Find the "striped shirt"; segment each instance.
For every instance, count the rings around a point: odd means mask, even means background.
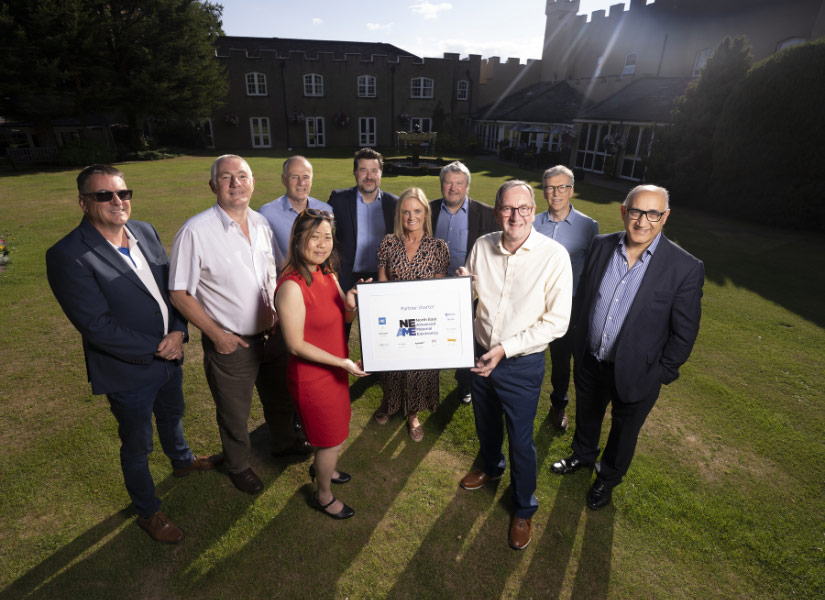
[[[611,258],[601,282],[588,337],[590,351],[600,361],[614,362],[615,358],[615,344],[625,319],[631,307],[661,237],[660,233],[629,270],[625,245],[626,233],[621,239]]]

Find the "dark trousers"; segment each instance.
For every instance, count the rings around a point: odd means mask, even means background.
[[[294,426],[294,408],[287,390],[286,373],[286,362],[288,358],[282,338],[275,334],[267,339],[263,336],[243,336],[244,341],[250,345],[246,348],[239,346],[231,354],[221,354],[216,351],[213,342],[206,336],[202,337],[205,373],[216,407],[216,416],[228,470],[232,473],[239,473],[249,468],[250,446],[248,423],[251,406],[253,387],[257,388],[271,439],[271,449],[277,452],[295,443],[297,438]]]
[[[537,458],[533,435],[533,430],[544,371],[544,355],[540,352],[524,356],[502,359],[487,378],[472,373],[471,385],[476,429],[480,444],[480,455],[483,471],[492,476],[500,475],[507,465],[502,451],[505,425],[509,441],[510,474],[513,491],[514,517],[529,519],[539,507],[535,495],[537,472]],[[477,350],[477,355],[481,356],[486,350]]]
[[[149,469],[148,458],[153,449],[153,429],[152,418],[154,414],[159,440],[164,452],[170,460],[173,468],[182,468],[187,466],[195,459],[184,437],[181,420],[184,413],[184,399],[182,389],[182,369],[172,362],[155,360],[156,365],[162,369],[163,376],[151,384],[135,390],[108,394],[110,408],[118,423],[118,434],[121,440],[120,459],[126,488],[139,516],[149,518],[159,509],[161,502],[155,495],[155,486]]]
[[[565,335],[550,342],[549,346],[551,361],[551,377],[552,391],[550,397],[552,405],[558,408],[565,408],[568,403],[567,393],[569,385],[571,373],[572,341],[569,330]]]
[[[628,470],[634,454],[640,430],[655,403],[657,396],[636,402],[627,402],[619,397],[615,384],[615,369],[613,363],[601,363],[587,352],[581,362],[576,364],[575,380],[576,394],[576,429],[572,445],[574,454],[586,463],[595,463],[600,450],[598,446],[601,429],[607,405],[611,404],[612,423],[605,448],[597,467],[599,477],[609,488],[618,485]]]

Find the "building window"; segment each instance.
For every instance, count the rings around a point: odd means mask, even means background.
[[[608,136],[621,133],[621,126],[595,123],[584,123],[579,136],[579,147],[577,153],[575,166],[591,172],[603,173],[604,171],[607,154],[604,144],[604,139]]]
[[[269,118],[265,117],[252,117],[250,120],[250,128],[253,148],[267,148],[271,147],[269,122]]]
[[[790,38],[780,42],[777,46],[777,51],[779,51],[789,47],[799,45],[807,42],[807,39],[799,37],[793,37],[795,38]]]
[[[362,75],[357,78],[357,89],[359,97],[376,97],[376,81],[375,77],[368,75]]]
[[[635,73],[635,70],[637,57],[636,53],[628,53],[626,56],[625,64],[621,75],[631,75]]]
[[[323,76],[319,74],[312,73],[304,75],[304,96],[316,97],[320,97],[324,95],[324,91]]]
[[[411,79],[411,98],[433,98],[433,80],[429,78],[420,77]]]
[[[561,133],[548,133],[547,136],[547,143],[546,147],[549,152],[557,152],[561,150]]]
[[[266,76],[262,73],[254,72],[252,73],[246,73],[247,96],[263,96],[267,95]]]
[[[359,145],[363,147],[376,146],[376,119],[373,117],[359,117]]]
[[[308,147],[325,147],[325,134],[324,117],[306,117],[305,125],[306,127],[306,138]]]
[[[416,131],[416,124],[420,128],[420,132],[432,132],[432,122],[431,118],[415,117],[410,118],[410,131]]]
[[[627,141],[624,148],[624,153],[622,164],[621,177],[637,181],[641,181],[644,176],[645,164],[650,154],[651,144],[653,136],[653,131],[652,127],[631,126],[628,132]]]
[[[698,77],[701,71],[704,67],[708,60],[713,54],[713,49],[707,48],[698,52],[696,55],[692,77]]]
[[[467,100],[469,93],[469,80],[459,80],[457,84],[457,100]]]
[[[203,143],[206,148],[215,148],[214,137],[212,124],[212,120],[210,118],[199,120],[201,136]]]

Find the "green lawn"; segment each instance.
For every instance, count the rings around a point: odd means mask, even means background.
[[[591,475],[581,472],[563,479],[550,473],[549,464],[568,453],[571,434],[557,435],[548,425],[549,389],[543,395],[536,424],[539,508],[531,546],[519,554],[508,547],[509,493],[507,480],[473,493],[458,489],[458,481],[472,465],[477,449],[471,408],[459,402],[452,373],[442,374],[442,406],[424,421],[425,441],[413,445],[399,416],[382,428],[370,420],[380,401],[380,388],[370,380],[354,382],[352,431],[339,463],[354,481],[334,490],[358,512],[350,521],[334,522],[309,508],[308,463],[271,460],[260,407],[253,407],[253,465],[264,481],[266,491],[254,498],[236,491],[224,473],[194,474],[178,481],[157,445],[151,464],[166,513],[187,532],[186,540],[174,547],[155,544],[135,524],[120,474],[116,425],[104,398],[90,395],[79,338],[52,297],[45,277],[44,252],[80,221],[74,181],[77,169],[40,172],[0,172],[0,235],[6,238],[13,260],[0,279],[0,598],[184,598],[188,599],[303,598],[825,598],[825,404],[825,309],[825,237],[708,216],[682,209],[676,197],[666,234],[706,262],[703,324],[694,352],[677,382],[665,388],[646,425],[630,472],[608,508],[596,514],[583,506]],[[153,222],[167,246],[184,220],[215,202],[207,186],[210,157],[188,156],[160,162],[122,164],[128,184],[135,190],[132,218]],[[199,332],[193,328],[185,365],[186,435],[196,453],[220,450],[213,406],[202,371]],[[620,193],[583,182],[576,186],[575,207],[598,220],[604,233],[618,230]],[[539,175],[487,160],[470,160],[472,197],[490,203],[499,184],[513,175],[538,184]],[[315,166],[314,197],[325,200],[333,188],[352,186],[350,154],[309,156]],[[256,178],[255,208],[282,194],[279,154],[249,155]],[[440,196],[437,178],[385,177],[381,187],[395,193],[416,184],[432,199]]]

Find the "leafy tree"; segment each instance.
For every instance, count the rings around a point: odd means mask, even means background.
[[[225,73],[214,57],[214,41],[221,34],[221,5],[198,0],[39,0],[35,2],[0,0],[0,52],[10,59],[0,73],[0,113],[7,117],[34,120],[44,136],[49,131],[49,120],[57,117],[96,114],[119,115],[127,120],[135,143],[139,138],[144,121],[149,118],[196,118],[209,113],[222,103],[228,85]]]
[[[752,58],[745,37],[739,36],[733,39],[726,37],[720,44],[701,72],[699,78],[689,84],[685,94],[677,102],[671,125],[658,131],[648,171],[648,179],[658,182],[670,188],[671,192],[685,204],[706,204],[712,173],[712,143],[725,102],[735,88],[744,78],[752,62]]]

